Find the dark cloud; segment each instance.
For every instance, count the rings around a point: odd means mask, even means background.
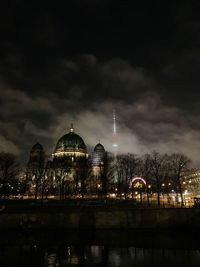
[[[40,9],[36,2],[31,3],[23,1],[15,1],[11,8],[5,1],[0,10],[0,25],[1,29],[0,44],[1,53],[0,58],[0,132],[1,150],[12,151],[26,162],[31,146],[39,140],[44,146],[49,156],[59,137],[68,131],[69,123],[74,122],[76,131],[82,136],[90,149],[101,139],[107,150],[111,150],[112,112],[116,108],[120,152],[131,152],[140,154],[156,150],[163,152],[184,152],[194,160],[195,164],[200,164],[198,156],[200,128],[199,117],[200,112],[199,99],[200,36],[199,1],[148,1],[129,2],[113,1],[67,1],[65,6],[54,4],[45,5],[40,2]]]
[[[200,163],[198,158],[200,130],[199,119],[198,115],[190,114],[183,110],[175,106],[166,105],[163,101],[161,96],[156,91],[156,83],[152,78],[145,74],[145,70],[131,65],[122,59],[114,59],[100,63],[96,57],[92,55],[83,55],[80,61],[62,61],[63,74],[65,70],[67,76],[69,71],[75,72],[78,77],[84,73],[83,66],[88,76],[85,82],[81,82],[75,78],[73,83],[66,88],[66,92],[61,95],[55,91],[45,96],[39,92],[34,96],[23,91],[6,88],[1,95],[2,108],[1,113],[3,114],[1,123],[2,127],[2,142],[4,151],[8,145],[8,151],[12,148],[14,153],[25,153],[22,157],[26,158],[32,145],[39,140],[44,146],[48,155],[50,156],[55,145],[60,136],[68,132],[70,123],[74,122],[76,132],[80,134],[84,139],[90,151],[98,141],[100,139],[108,151],[112,151],[112,111],[116,108],[117,116],[117,124],[119,148],[120,152],[124,153],[129,152],[141,154],[157,150],[164,153],[181,152],[185,153],[192,158],[195,164]],[[97,79],[99,91],[95,89],[93,94],[93,87]],[[118,96],[115,95],[116,87]],[[5,136],[9,136],[8,141]]]

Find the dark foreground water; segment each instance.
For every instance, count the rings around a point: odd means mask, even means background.
[[[113,231],[106,231],[90,232],[92,231],[77,232],[71,231],[67,232],[57,231],[28,231],[24,232],[18,231],[8,232],[1,233],[0,246],[0,267],[7,267],[15,266],[26,267],[37,267],[44,266],[48,267],[81,266],[101,266],[116,267],[120,266],[124,267],[137,266],[143,267],[144,266],[190,266],[200,266],[200,240],[198,232],[186,233],[184,230],[180,232],[162,232],[136,231],[132,232],[122,231]]]

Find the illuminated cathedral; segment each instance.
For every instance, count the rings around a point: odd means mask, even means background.
[[[74,127],[72,123],[68,132],[64,135],[58,140],[54,150],[51,157],[51,160],[47,161],[45,159],[45,153],[43,148],[41,144],[37,143],[33,146],[30,152],[30,156],[29,161],[27,167],[27,172],[30,178],[35,183],[34,187],[39,186],[36,181],[38,177],[42,176],[49,184],[50,182],[52,189],[55,183],[61,183],[61,180],[65,181],[69,186],[71,191],[77,191],[80,186],[81,180],[82,179],[81,175],[85,175],[83,169],[85,168],[86,164],[90,163],[90,178],[90,180],[86,182],[90,184],[90,188],[95,187],[101,187],[101,182],[99,177],[104,167],[105,162],[107,157],[107,153],[104,148],[102,144],[98,143],[94,148],[93,152],[88,156],[87,148],[84,141],[81,136],[75,133]]]

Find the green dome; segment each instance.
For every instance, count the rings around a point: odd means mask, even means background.
[[[32,151],[39,150],[43,151],[43,148],[41,144],[40,143],[36,143],[32,148]]]
[[[72,125],[68,134],[66,134],[59,139],[56,146],[54,151],[54,155],[58,154],[56,153],[71,152],[78,152],[86,154],[87,152],[86,146],[82,138],[78,135],[74,133],[74,130]]]
[[[105,152],[105,150],[102,144],[99,143],[95,146],[94,151],[100,151]]]

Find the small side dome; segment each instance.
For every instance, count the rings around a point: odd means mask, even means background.
[[[102,144],[99,143],[95,146],[94,151],[100,151],[105,152],[105,150]]]
[[[44,150],[41,144],[40,143],[36,143],[32,148],[32,152],[34,150],[39,150],[43,151]]]
[[[42,165],[44,164],[45,159],[45,155],[43,147],[40,143],[36,143],[32,148],[30,152],[30,156],[28,166],[31,168],[37,168]]]

